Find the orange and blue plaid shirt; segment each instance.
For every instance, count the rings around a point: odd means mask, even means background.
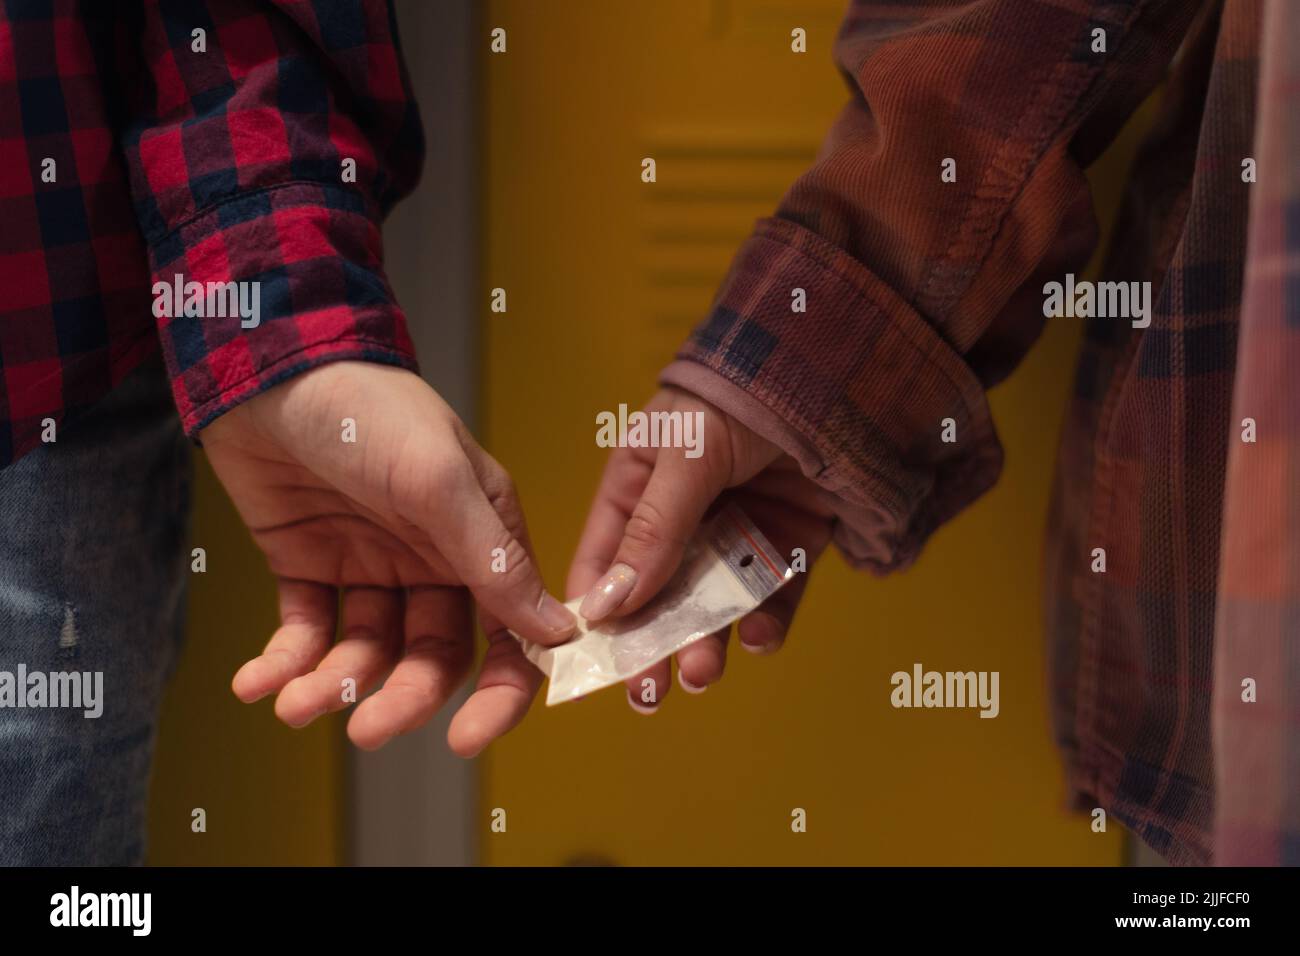
[[[414,186],[422,160],[422,134],[401,55],[392,10],[385,0],[146,0],[94,3],[72,0],[3,0],[0,14],[0,466],[39,445],[47,418],[61,423],[94,404],[161,345],[183,424],[191,434],[242,400],[324,361],[351,358],[415,367],[412,343],[383,271],[380,222],[391,205]],[[240,317],[154,316],[154,282],[174,285],[178,274],[185,283],[258,283],[259,324],[246,328]]]
[[[1003,457],[985,395],[1028,351],[1043,327],[1046,285],[1082,271],[1099,237],[1084,171],[1139,105],[1168,76],[1161,114],[1135,164],[1102,279],[1153,284],[1149,327],[1118,317],[1088,319],[1061,442],[1044,572],[1055,726],[1076,808],[1103,807],[1174,863],[1300,863],[1300,387],[1300,71],[1300,5],[1288,0],[857,0],[844,23],[835,52],[853,94],[815,162],[740,250],[708,316],[661,378],[696,392],[784,446],[823,490],[838,515],[836,541],[851,562],[884,573],[912,563],[929,535],[996,482]],[[805,289],[806,313],[791,312],[794,288]],[[1242,442],[1246,417],[1255,420],[1256,442]]]

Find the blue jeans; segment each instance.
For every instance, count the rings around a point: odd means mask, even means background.
[[[121,865],[143,863],[147,793],[160,701],[180,648],[189,566],[187,548],[190,460],[160,362],[154,361],[134,374],[86,414],[59,429],[58,437],[0,471],[0,865]]]

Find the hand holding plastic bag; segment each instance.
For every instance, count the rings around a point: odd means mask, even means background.
[[[739,508],[728,505],[703,526],[688,543],[679,570],[650,602],[631,615],[591,625],[579,617],[579,633],[565,645],[546,647],[521,640],[526,656],[550,678],[546,704],[555,705],[637,676],[691,644],[730,625],[763,602],[795,574]],[[576,599],[567,606],[576,611],[581,600]]]

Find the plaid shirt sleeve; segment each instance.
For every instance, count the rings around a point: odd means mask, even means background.
[[[385,0],[275,0],[209,0],[185,2],[150,0],[143,5],[140,42],[146,72],[123,136],[135,209],[147,246],[155,291],[181,283],[257,283],[258,325],[238,316],[159,315],[174,310],[155,306],[159,335],[183,426],[191,435],[230,408],[289,377],[328,361],[357,358],[415,369],[412,342],[383,270],[380,224],[391,205],[414,186],[422,159],[422,133],[400,52],[393,12]]]
[[[1226,865],[1300,865],[1300,484],[1300,408],[1295,384],[1300,373],[1300,171],[1293,154],[1300,132],[1294,92],[1300,85],[1300,68],[1293,53],[1300,43],[1300,19],[1289,0],[1273,0],[1264,7],[1255,154],[1260,175],[1251,188],[1252,200],[1234,396],[1216,612],[1214,696],[1215,863]],[[1236,441],[1248,417],[1255,423],[1255,442]]]
[[[852,563],[883,573],[909,564],[931,532],[991,487],[1000,472],[1002,456],[984,391],[1009,373],[1042,330],[1044,282],[1085,265],[1098,233],[1082,168],[1098,155],[1162,75],[1197,7],[1182,0],[1064,0],[1058,3],[988,0],[897,4],[862,0],[852,3],[836,45],[836,59],[854,95],[832,128],[817,160],[739,251],[708,315],[660,378],[715,403],[795,456],[805,472],[831,493],[839,516],[836,541]],[[793,311],[797,289],[805,291],[806,312]]]

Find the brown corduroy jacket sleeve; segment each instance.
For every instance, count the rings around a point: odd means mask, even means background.
[[[1183,0],[1034,2],[1030,0],[916,3],[853,2],[836,43],[836,59],[854,91],[815,162],[740,250],[709,314],[660,379],[700,395],[784,447],[828,493],[839,516],[837,540],[851,562],[884,572],[910,563],[932,530],[986,491],[997,479],[1002,457],[984,391],[1011,371],[1040,332],[1044,318],[1043,285],[1085,265],[1097,232],[1084,172],[1160,78],[1197,9]],[[801,289],[807,311],[795,311]]]

